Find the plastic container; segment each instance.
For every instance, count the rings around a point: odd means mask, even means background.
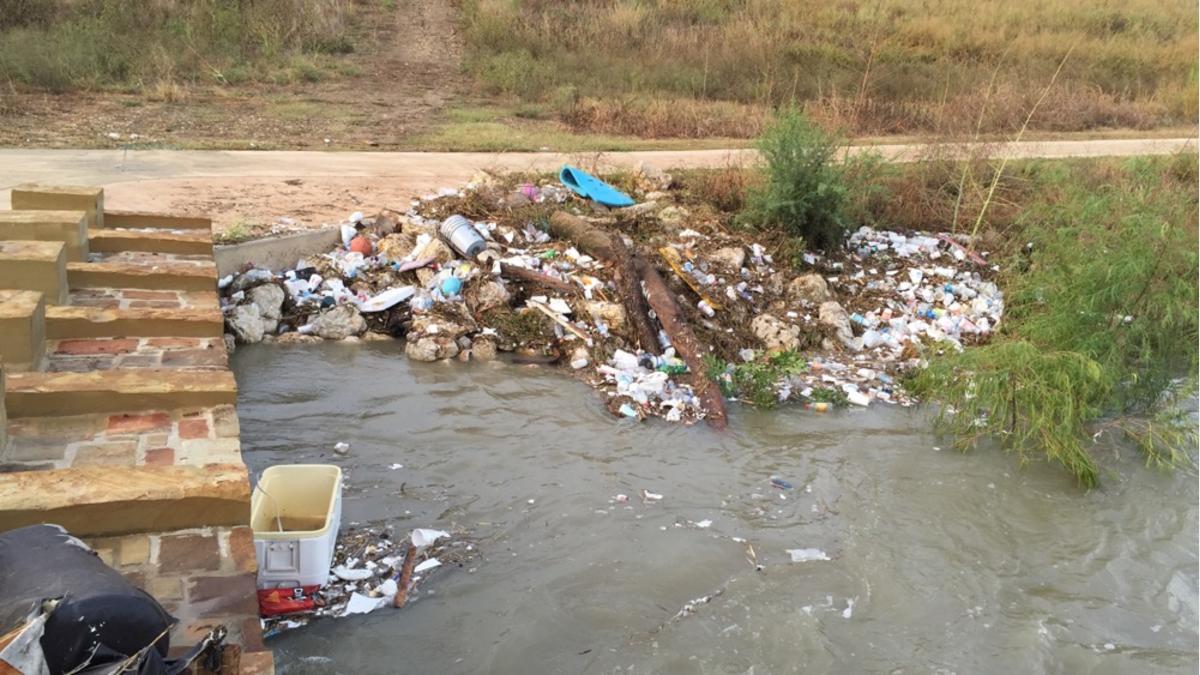
[[[469,258],[473,258],[486,249],[486,242],[469,220],[460,215],[452,215],[443,222],[439,230],[441,235],[456,252]]]
[[[258,588],[296,587],[316,585],[323,586],[327,581],[340,525],[342,501],[342,471],[336,465],[284,465],[268,467],[262,474],[252,496],[251,523],[258,566]]]

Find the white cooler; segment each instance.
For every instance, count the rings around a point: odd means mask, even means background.
[[[280,465],[267,468],[261,476],[252,496],[251,524],[258,566],[257,583],[259,588],[287,588],[311,585],[325,585],[333,558],[341,518],[342,471],[336,465]]]

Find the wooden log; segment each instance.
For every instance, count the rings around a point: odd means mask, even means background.
[[[501,276],[512,278],[540,285],[567,293],[578,295],[582,293],[582,288],[577,285],[525,268],[500,262]]]
[[[724,429],[727,424],[727,414],[722,393],[717,385],[707,375],[703,358],[705,354],[702,346],[682,316],[673,295],[656,269],[640,256],[636,256],[635,263],[645,288],[647,300],[671,341],[672,345],[691,370],[693,387],[707,413],[707,422],[716,429]]]
[[[618,233],[613,233],[611,246],[621,263],[614,262],[616,269],[615,279],[628,320],[640,345],[644,351],[658,356],[662,351],[657,332],[649,316],[649,307],[642,289],[641,279],[635,264],[635,256],[631,253]]]
[[[593,226],[585,220],[569,213],[560,211],[553,214],[549,222],[549,233],[556,238],[563,239],[573,242],[580,250],[594,257],[610,261],[616,261],[617,257],[612,248],[612,242],[607,233]]]
[[[572,242],[586,254],[613,264],[615,269],[615,278],[628,319],[633,327],[637,341],[644,351],[656,355],[663,353],[657,333],[648,314],[648,308],[641,286],[640,275],[634,264],[634,257],[618,233],[606,233],[581,218],[565,212],[557,212],[551,217],[549,230],[553,236]]]

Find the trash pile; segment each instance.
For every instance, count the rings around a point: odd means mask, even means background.
[[[428,578],[443,566],[462,566],[477,555],[474,545],[445,531],[428,529],[413,529],[408,538],[394,539],[389,526],[380,528],[350,528],[340,533],[327,583],[321,587],[264,589],[258,592],[265,638],[303,626],[318,618],[366,614],[386,607],[401,608],[408,602],[418,583]]]
[[[797,365],[773,384],[779,400],[803,400],[818,412],[843,401],[865,406],[877,401],[908,405],[913,400],[895,383],[901,372],[919,366],[925,349],[960,349],[986,340],[1002,319],[1003,299],[984,254],[972,251],[968,237],[861,229],[851,235],[843,250],[824,255],[807,253],[794,264],[775,261],[778,254],[743,231],[729,231],[718,217],[692,206],[669,175],[645,167],[621,177],[623,191],[571,166],[556,180],[482,174],[461,190],[447,189],[414,201],[406,212],[356,213],[341,225],[342,243],[335,250],[306,258],[281,274],[254,268],[219,280],[229,343],[405,338],[407,357],[422,361],[492,359],[502,352],[517,363],[557,364],[606,393],[608,410],[622,417],[661,417],[671,421],[724,421],[724,399],[716,385],[727,385],[739,366],[761,363],[780,353],[799,355]]]

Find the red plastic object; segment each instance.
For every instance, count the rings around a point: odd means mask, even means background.
[[[316,602],[314,596],[319,588],[318,584],[304,587],[288,588],[262,589],[257,591],[260,613],[261,617],[268,617],[307,612],[316,608]]]
[[[350,251],[361,253],[364,256],[371,256],[373,252],[373,247],[370,241],[365,236],[359,235],[353,238],[350,243]]]

